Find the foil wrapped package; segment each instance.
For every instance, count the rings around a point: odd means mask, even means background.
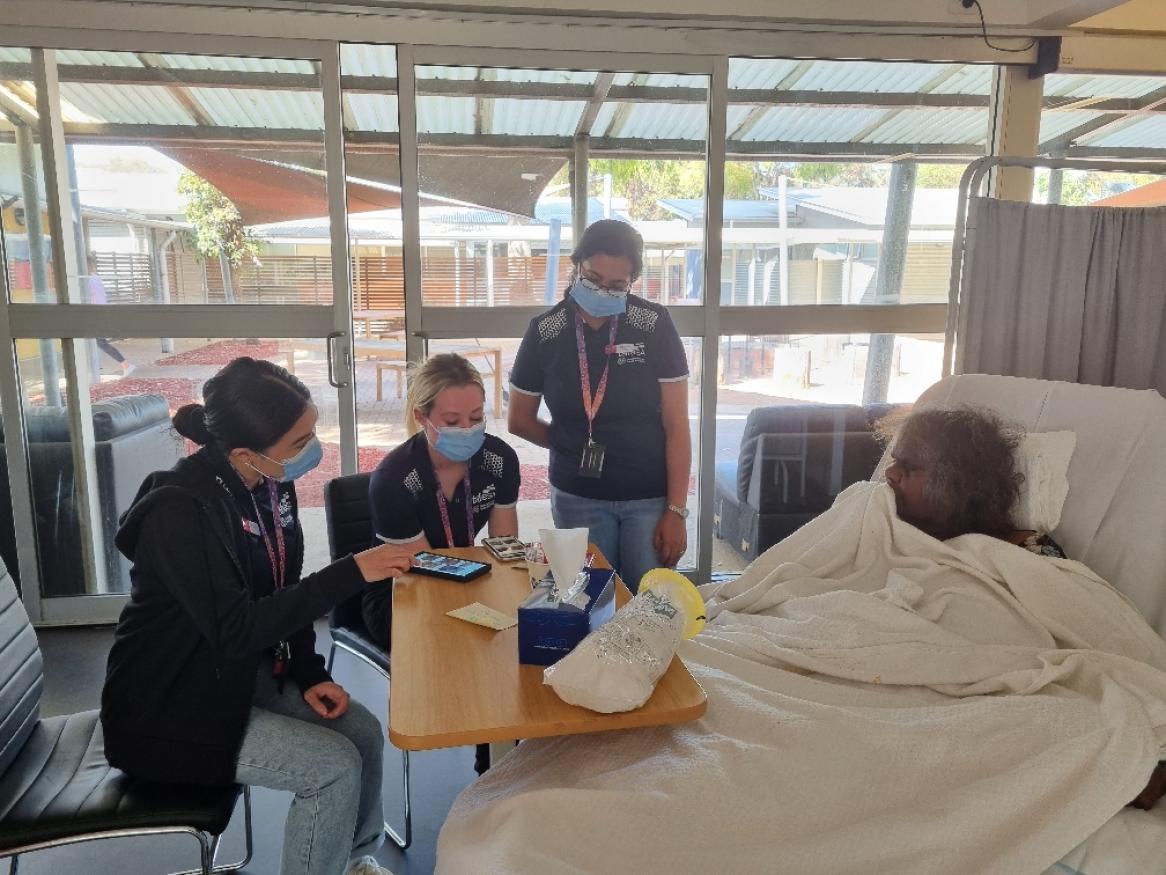
[[[657,568],[645,575],[638,594],[618,611],[610,622],[590,634],[567,656],[544,671],[544,679],[564,701],[602,713],[612,713],[635,709],[647,702],[669,665],[681,641],[698,633],[705,621],[703,600],[691,582],[677,572]]]

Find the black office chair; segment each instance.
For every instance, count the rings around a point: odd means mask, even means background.
[[[190,785],[164,785],[137,780],[111,767],[105,759],[102,730],[97,710],[40,720],[39,707],[43,683],[43,664],[36,637],[7,568],[0,566],[0,858],[11,858],[10,873],[16,875],[20,854],[97,839],[182,833],[192,835],[200,844],[200,868],[181,875],[221,873],[239,870],[250,862],[253,850],[250,793],[247,787],[208,788]],[[221,866],[214,865],[220,839],[230,821],[240,792],[244,799],[246,854],[242,862]]]
[[[324,498],[330,554],[333,560],[369,548],[375,541],[372,526],[368,494],[370,474],[363,473],[335,478],[325,485]],[[332,609],[329,618],[331,641],[327,665],[331,673],[337,649],[345,651],[380,673],[390,685],[390,655],[369,637],[361,609],[362,594],[358,594]],[[385,821],[384,831],[400,849],[408,848],[411,843],[411,812],[409,766],[409,751],[402,750],[404,818],[403,835]]]

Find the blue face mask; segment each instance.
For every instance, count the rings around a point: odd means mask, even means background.
[[[583,310],[590,315],[597,318],[604,318],[623,314],[626,310],[627,293],[617,294],[602,290],[582,278],[576,278],[570,289],[570,295]]]
[[[302,477],[320,465],[323,457],[323,448],[318,438],[314,434],[301,451],[291,458],[281,461],[273,459],[261,453],[259,454],[269,461],[281,466],[283,470],[283,475],[277,479],[284,483],[290,482]]]
[[[435,450],[450,460],[456,462],[465,462],[472,458],[483,446],[485,438],[485,422],[468,428],[463,428],[452,426],[439,427],[430,421],[429,425],[437,432],[436,440],[432,442]]]

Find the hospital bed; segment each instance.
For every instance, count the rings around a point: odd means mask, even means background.
[[[995,376],[962,375],[945,378],[927,390],[919,401],[949,404],[972,404],[992,409],[1031,432],[1073,430],[1078,439],[1068,474],[1070,487],[1058,528],[1052,533],[1071,558],[1083,562],[1123,593],[1162,636],[1166,631],[1166,401],[1155,392],[1109,388]],[[1047,871],[1048,875],[1125,875],[1166,870],[1166,805],[1163,801],[1151,813],[1125,808]],[[450,817],[475,815],[486,810],[494,811],[495,836],[506,834],[507,818],[524,806],[538,806],[549,790],[519,770],[511,770],[521,785],[514,795],[495,781],[483,792],[470,787]],[[679,780],[711,786],[724,777],[706,767],[707,774],[695,774],[683,744],[672,745],[667,735],[652,741],[665,749],[645,748],[660,770],[675,770]],[[439,846],[439,872],[460,871],[458,849],[448,823]],[[587,787],[585,766],[578,771],[578,798],[585,806],[603,808],[603,795]],[[575,742],[574,753],[588,743],[587,755],[602,759],[608,755],[602,735],[591,740]],[[729,758],[750,757],[750,747],[733,738],[722,755]],[[507,772],[507,764],[521,764],[525,745],[521,745],[502,762],[495,780]],[[661,823],[659,829],[702,830],[700,822]],[[741,794],[760,794],[752,804],[763,804],[765,790],[742,785]],[[736,842],[764,844],[765,836],[740,835]],[[611,842],[621,824],[611,823],[612,835],[595,835],[597,842]],[[558,871],[552,856],[541,871]],[[941,860],[936,860],[934,872],[946,871]],[[784,871],[776,858],[770,871]],[[864,787],[861,792],[878,793],[878,787]],[[711,696],[710,718],[717,701]],[[716,675],[702,682],[716,684]],[[759,723],[770,716],[759,712]]]

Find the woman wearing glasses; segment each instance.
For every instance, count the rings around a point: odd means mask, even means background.
[[[643,266],[643,239],[629,224],[615,220],[601,220],[586,228],[571,257],[575,267],[564,300],[530,322],[512,369],[508,424],[511,433],[549,449],[552,510],[556,527],[589,527],[591,538],[634,592],[645,572],[657,566],[674,566],[685,551],[691,445],[688,421],[688,367],[684,348],[666,308],[629,293]],[[540,403],[545,398],[551,421],[539,418]]]

